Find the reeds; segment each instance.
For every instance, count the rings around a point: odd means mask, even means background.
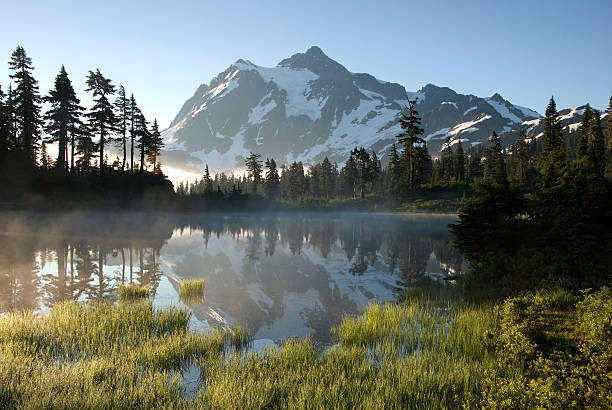
[[[192,280],[183,280],[179,282],[179,296],[181,300],[187,303],[203,303],[203,291],[205,282],[204,279],[194,279]]]
[[[245,351],[252,339],[250,332],[240,325],[230,332],[216,331],[203,335],[188,331],[189,311],[179,308],[154,309],[148,299],[128,303],[59,304],[49,315],[40,317],[30,313],[13,313],[0,317],[0,407],[121,408],[148,407],[197,408],[448,408],[477,402],[483,377],[494,364],[483,335],[496,325],[497,316],[492,306],[453,305],[446,296],[430,299],[422,294],[413,293],[400,304],[370,304],[362,315],[345,319],[334,332],[337,344],[323,352],[310,339],[290,340],[279,348],[257,353]],[[191,363],[199,365],[202,385],[195,395],[188,399],[184,399],[180,371]]]
[[[117,289],[119,295],[119,299],[125,301],[132,300],[136,300],[144,298],[151,296],[151,288],[145,285],[141,286],[133,284],[123,285],[125,284],[120,284]]]

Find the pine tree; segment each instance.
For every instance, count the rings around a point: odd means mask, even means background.
[[[416,146],[426,142],[419,136],[424,133],[424,129],[419,126],[421,121],[415,108],[418,100],[409,100],[408,115],[402,114],[399,122],[403,132],[397,136],[398,142],[404,145],[405,152],[407,156],[409,176],[409,185],[412,190],[415,186],[415,173],[417,172],[416,163]]]
[[[457,147],[453,156],[453,166],[454,176],[457,181],[464,181],[465,177],[465,160],[464,151],[461,142],[461,138],[458,141]]]
[[[0,161],[6,155],[10,148],[10,115],[8,106],[6,102],[6,98],[1,86],[0,87]]]
[[[397,194],[399,193],[402,173],[400,156],[399,155],[395,144],[393,144],[390,151],[389,160],[390,189],[391,193]]]
[[[92,139],[93,134],[87,124],[82,124],[76,131],[76,155],[80,156],[77,162],[77,167],[81,173],[88,172],[91,167],[91,163],[96,157],[97,146]]]
[[[451,230],[456,236],[455,245],[476,265],[481,261],[486,260],[493,254],[501,250],[507,251],[517,246],[515,225],[518,221],[517,217],[521,212],[520,201],[510,189],[509,182],[507,177],[500,139],[494,131],[491,139],[492,145],[487,150],[485,171],[484,176],[476,185],[477,195],[462,210],[459,215],[460,223],[451,226]]]
[[[527,176],[529,164],[529,147],[526,141],[527,136],[524,130],[521,128],[518,139],[512,147],[512,160],[511,179],[513,183],[524,188],[527,182]]]
[[[46,170],[50,169],[53,165],[53,162],[50,156],[47,151],[45,141],[43,141],[41,145],[40,158],[40,164],[42,169]]]
[[[303,163],[301,162],[293,162],[287,171],[287,195],[291,200],[295,201],[304,194],[306,186],[306,180],[304,172]]]
[[[9,67],[15,72],[9,76],[17,85],[11,98],[14,102],[14,112],[18,135],[18,148],[23,151],[29,160],[30,164],[34,165],[36,157],[35,152],[41,135],[40,128],[42,124],[40,113],[40,108],[41,98],[39,94],[37,82],[33,77],[31,73],[33,69],[31,58],[27,57],[24,47],[18,46],[12,54]]]
[[[250,155],[245,162],[248,174],[249,179],[253,182],[254,186],[254,192],[257,193],[257,186],[261,183],[262,179],[262,175],[261,175],[263,171],[261,158],[261,154],[256,154],[250,151]]]
[[[554,99],[552,96],[545,112],[543,136],[542,141],[543,146],[539,162],[541,172],[543,176],[543,189],[552,189],[562,187],[566,182],[568,175],[568,161],[560,123]]]
[[[137,125],[138,117],[141,112],[136,102],[134,95],[132,94],[130,98],[129,106],[130,128],[130,172],[134,172],[134,154],[135,140],[137,136]]]
[[[606,126],[607,134],[607,138],[605,160],[605,169],[604,173],[606,177],[609,181],[612,181],[612,97],[610,97],[610,101],[609,106],[607,110],[607,128]]]
[[[67,156],[68,140],[68,133],[73,133],[81,122],[80,113],[85,109],[79,105],[80,101],[77,97],[73,87],[63,64],[59,73],[56,77],[54,87],[44,99],[44,101],[50,103],[51,107],[44,116],[46,123],[45,130],[51,137],[47,139],[47,142],[58,142],[58,158],[56,162],[57,169],[67,170],[68,165],[66,160]],[[74,156],[74,147],[72,153]]]
[[[124,171],[127,158],[127,135],[128,121],[130,117],[131,100],[126,97],[125,89],[123,85],[119,85],[117,92],[117,97],[114,104],[116,115],[118,119],[118,124],[117,128],[121,138],[123,157],[121,165],[121,170]]]
[[[142,112],[138,111],[135,121],[135,135],[137,138],[138,146],[140,153],[140,173],[143,174],[145,169],[145,154],[149,151],[151,144],[151,133],[148,128],[148,122]]]
[[[272,199],[276,199],[279,195],[280,183],[280,179],[277,168],[275,160],[273,159],[266,159],[265,165],[267,169],[265,177],[265,192],[267,197]]]
[[[147,154],[149,160],[153,165],[154,173],[157,168],[157,158],[161,155],[161,151],[164,145],[158,125],[156,118],[151,129],[150,137]]]
[[[105,167],[104,160],[104,148],[107,142],[107,138],[115,129],[117,121],[113,107],[108,98],[115,93],[115,89],[110,80],[104,77],[98,68],[95,73],[90,70],[86,81],[87,87],[86,91],[91,92],[93,96],[94,104],[90,112],[86,113],[92,128],[97,130],[99,137],[98,148],[99,146],[100,172],[102,173]]]
[[[605,139],[601,125],[600,114],[598,110],[594,110],[591,117],[588,125],[587,140],[587,151],[586,156],[603,175],[605,165]]]
[[[336,177],[334,173],[334,168],[333,166],[327,157],[321,162],[321,187],[322,193],[325,197],[327,199],[331,198],[335,196],[335,181]]]
[[[369,153],[362,147],[351,151],[351,157],[353,157],[357,173],[357,183],[359,188],[360,198],[363,199],[365,198],[366,189],[368,184],[372,181],[373,177],[372,172],[372,168],[370,164],[371,159]]]
[[[588,143],[588,134],[592,112],[589,104],[587,104],[584,110],[580,126],[577,131],[576,146],[576,159],[579,160],[586,154]]]

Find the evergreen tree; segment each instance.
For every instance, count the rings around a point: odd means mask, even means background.
[[[457,181],[464,181],[465,177],[465,160],[464,151],[461,142],[461,138],[458,141],[457,147],[453,156],[453,166],[454,176]]]
[[[149,151],[151,144],[151,134],[148,128],[148,122],[145,117],[143,113],[139,111],[136,116],[135,131],[135,135],[137,138],[138,146],[140,153],[140,173],[143,174],[145,169],[145,154]]]
[[[96,73],[90,70],[86,81],[87,87],[86,91],[91,92],[93,96],[94,104],[90,112],[86,114],[89,119],[91,127],[97,131],[99,135],[98,147],[99,147],[100,172],[104,172],[104,150],[108,137],[115,129],[117,121],[113,107],[108,98],[115,93],[115,89],[110,80],[104,77],[97,68]]]
[[[368,163],[369,171],[368,169],[370,184],[371,182],[372,187],[371,191],[377,191],[381,188],[380,184],[382,173],[381,164],[379,160],[375,151],[372,151],[369,164]]]
[[[554,99],[552,96],[545,112],[543,136],[542,141],[543,146],[539,162],[541,172],[543,176],[543,188],[546,190],[562,187],[566,182],[568,174],[568,161],[560,123]]]
[[[56,77],[54,87],[43,100],[50,103],[51,107],[44,116],[46,123],[45,130],[51,137],[46,140],[49,142],[58,142],[58,157],[56,163],[57,168],[63,170],[67,170],[68,165],[66,160],[68,148],[68,136],[69,132],[73,134],[75,130],[81,122],[80,115],[84,108],[79,105],[80,101],[77,97],[73,87],[63,64],[59,73]],[[74,155],[74,146],[72,150],[72,155]]]
[[[426,142],[419,136],[424,133],[424,129],[419,126],[421,121],[415,108],[417,100],[409,100],[408,115],[402,114],[399,122],[403,132],[397,136],[399,143],[404,144],[405,152],[407,156],[409,177],[409,184],[412,190],[415,186],[415,174],[417,171],[417,160],[416,149],[417,145],[423,144]]]
[[[334,168],[333,166],[327,157],[321,162],[321,174],[320,176],[321,192],[324,197],[328,199],[335,196],[335,181],[336,177],[334,173]]]
[[[601,125],[600,114],[598,110],[594,110],[590,119],[588,126],[587,151],[586,155],[598,170],[603,174],[605,166],[605,139]]]
[[[363,147],[358,149],[354,149],[351,153],[351,157],[353,157],[357,172],[357,181],[359,188],[360,196],[361,200],[365,198],[366,188],[368,184],[373,180],[372,167],[370,163],[371,159],[369,154]]]
[[[611,96],[609,106],[607,110],[607,128],[606,126],[607,134],[607,138],[605,160],[605,169],[604,173],[606,177],[609,181],[612,181],[612,98]]]
[[[401,162],[400,157],[397,151],[396,145],[394,143],[391,148],[389,159],[389,163],[390,187],[390,191],[395,194],[399,193],[400,186],[402,173]]]
[[[32,75],[33,68],[31,59],[27,56],[24,48],[19,45],[12,54],[9,66],[14,73],[9,76],[15,82],[16,86],[14,93],[11,97],[14,105],[13,110],[17,127],[18,137],[18,147],[26,156],[29,160],[30,164],[34,165],[36,157],[35,152],[39,140],[41,135],[40,128],[42,122],[40,114],[40,108],[41,98],[39,94],[37,82]]]
[[[304,172],[303,163],[301,162],[293,162],[287,171],[287,195],[291,200],[296,201],[298,197],[302,196],[304,194],[306,186],[306,180]]]
[[[138,130],[137,132],[138,124],[137,126],[139,116],[141,112],[137,105],[136,101],[133,94],[132,94],[130,98],[129,106],[130,128],[130,171],[133,172],[134,170],[134,155],[135,139],[137,138]]]
[[[43,141],[41,145],[40,160],[41,168],[45,170],[49,169],[53,166],[53,162],[50,156],[47,151],[45,141]]]
[[[121,137],[123,157],[121,165],[121,171],[125,170],[125,166],[127,158],[127,133],[128,123],[130,116],[131,100],[126,97],[125,89],[123,85],[119,85],[117,92],[117,97],[114,104],[117,120],[118,118],[117,129]]]
[[[265,192],[267,197],[272,199],[276,199],[279,195],[280,183],[280,179],[275,160],[273,159],[266,159],[265,165],[267,169],[265,177]]]
[[[257,186],[261,183],[262,179],[262,173],[263,171],[261,158],[261,154],[256,154],[251,151],[249,157],[246,159],[245,163],[247,170],[249,179],[254,183],[254,190],[257,194]]]
[[[93,135],[87,124],[81,124],[76,131],[76,154],[79,158],[76,165],[80,172],[81,173],[86,173],[90,170],[92,163],[96,156],[97,146],[94,142],[92,136]]]
[[[205,168],[205,172],[203,177],[204,187],[204,191],[207,193],[211,193],[213,189],[213,182],[211,178],[208,166],[208,164],[206,164]]]
[[[153,165],[153,171],[155,174],[157,167],[157,158],[161,155],[161,151],[164,145],[158,125],[156,118],[154,122],[151,130],[149,142],[147,149],[147,155],[149,160]]]
[[[576,159],[579,160],[586,154],[588,143],[588,133],[592,112],[589,104],[587,104],[584,110],[580,126],[577,131],[576,144]]]
[[[10,116],[9,109],[4,92],[3,93],[2,88],[0,85],[0,160],[2,160],[10,148]]]
[[[499,136],[494,132],[491,139],[492,145],[487,151],[484,177],[476,185],[477,195],[462,210],[459,215],[460,223],[451,226],[451,230],[456,236],[455,245],[476,265],[482,261],[486,261],[493,253],[510,250],[517,247],[516,232],[517,216],[521,211],[520,202],[510,188],[507,176]]]
[[[515,185],[523,187],[527,184],[527,178],[529,163],[529,147],[526,141],[527,136],[524,130],[521,128],[518,139],[512,147],[512,157],[511,180]]]

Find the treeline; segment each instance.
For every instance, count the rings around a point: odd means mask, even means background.
[[[384,168],[376,152],[359,147],[352,150],[343,168],[326,158],[319,163],[309,166],[297,161],[290,164],[278,166],[273,158],[262,159],[261,154],[251,152],[245,161],[246,173],[242,175],[210,174],[208,165],[202,178],[187,184],[179,183],[177,193],[184,197],[226,196],[241,193],[257,194],[273,200],[297,202],[314,199],[322,200],[379,198],[383,197],[402,199],[416,191],[433,187],[466,186],[483,175],[482,155],[484,150],[479,146],[471,147],[464,151],[460,141],[454,153],[449,141],[442,151],[440,159],[432,160],[427,148],[427,142],[420,137],[424,130],[419,127],[420,119],[415,109],[416,101],[411,101],[407,113],[399,119],[403,132],[397,136],[398,142],[404,149],[400,151],[395,144],[391,148],[390,163]]]
[[[163,191],[172,191],[171,185],[163,176],[159,159],[163,145],[160,131],[156,120],[150,125],[132,93],[129,98],[123,85],[116,86],[98,70],[90,70],[85,80],[85,91],[91,95],[93,103],[88,109],[82,106],[66,70],[62,65],[55,79],[53,88],[44,96],[39,92],[38,83],[33,74],[34,68],[23,47],[18,46],[11,56],[9,66],[12,72],[6,94],[0,86],[0,183],[3,187],[5,200],[14,200],[33,195],[60,198],[67,192],[76,197],[84,192],[100,195],[130,196],[133,192],[146,190],[147,186],[156,185]],[[57,155],[52,157],[47,150],[50,143],[57,145]],[[114,159],[109,159],[109,148],[117,148],[120,154]],[[43,103],[50,107],[46,110],[42,109]]]
[[[261,154],[251,153],[245,162],[247,172],[243,175],[210,174],[208,168],[201,179],[187,184],[180,183],[176,191],[183,197],[205,197],[212,195],[217,197],[245,193],[258,194],[271,199],[298,202],[315,199],[328,200],[343,199],[386,198],[398,201],[407,201],[431,191],[449,188],[455,196],[470,191],[469,186],[483,178],[491,144],[463,147],[461,140],[452,141],[447,138],[438,158],[432,159],[427,148],[427,143],[422,137],[424,130],[420,126],[420,117],[415,109],[416,101],[410,101],[407,112],[400,118],[401,132],[397,137],[397,143],[391,146],[388,165],[384,168],[375,152],[369,152],[363,148],[354,148],[342,169],[328,159],[309,167],[300,162],[278,166],[273,158],[262,159]],[[511,186],[520,192],[533,192],[541,182],[542,174],[538,167],[538,159],[543,151],[543,138],[528,139],[524,129],[516,142],[502,153]],[[581,158],[585,155],[587,141],[602,132],[600,113],[587,106],[584,113],[582,126],[575,132],[564,136],[567,158],[573,160]],[[609,143],[601,139],[597,155],[605,164],[604,175],[612,176],[612,149]],[[452,191],[453,187],[465,188]],[[494,133],[492,141],[499,137]]]
[[[552,98],[546,110],[543,133],[537,156],[530,155],[530,146],[523,135],[504,155],[499,138],[494,134],[491,147],[486,152],[484,176],[476,185],[477,195],[461,212],[459,223],[452,228],[456,236],[456,244],[468,259],[478,282],[494,281],[500,286],[531,288],[538,287],[541,281],[563,281],[567,285],[580,287],[599,286],[610,280],[612,259],[612,231],[608,228],[612,216],[612,121],[608,121],[606,129],[602,129],[600,112],[586,107],[582,123],[573,137],[564,139],[555,103]],[[608,113],[612,113],[612,97]]]

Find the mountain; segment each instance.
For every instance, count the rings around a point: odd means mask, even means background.
[[[407,92],[402,85],[382,81],[369,74],[349,72],[346,68],[326,55],[316,46],[283,60],[272,68],[258,66],[246,60],[238,60],[210,82],[199,86],[194,95],[188,99],[163,135],[166,145],[164,165],[201,173],[206,163],[214,170],[231,170],[244,167],[244,159],[250,151],[261,153],[263,157],[274,157],[279,164],[297,161],[314,164],[327,156],[331,161],[343,163],[351,150],[359,145],[378,152],[383,158],[400,131],[398,118],[410,99],[418,99],[417,109],[421,115],[425,138],[433,155],[438,154],[447,136],[454,144],[459,140],[474,145],[486,141],[494,130],[500,133],[511,130],[518,125],[542,117],[531,109],[514,105],[497,94],[487,98],[459,94],[449,88],[428,84],[416,92]]]
[[[525,130],[527,135],[528,141],[539,138],[543,135],[544,119],[541,118],[525,121],[523,123],[514,125],[510,130],[500,134],[503,147],[509,146],[517,140],[521,129]],[[581,124],[582,118],[586,105],[560,110],[558,113],[563,135],[570,137],[575,134]],[[610,116],[606,113],[601,113],[602,128],[606,128]]]

